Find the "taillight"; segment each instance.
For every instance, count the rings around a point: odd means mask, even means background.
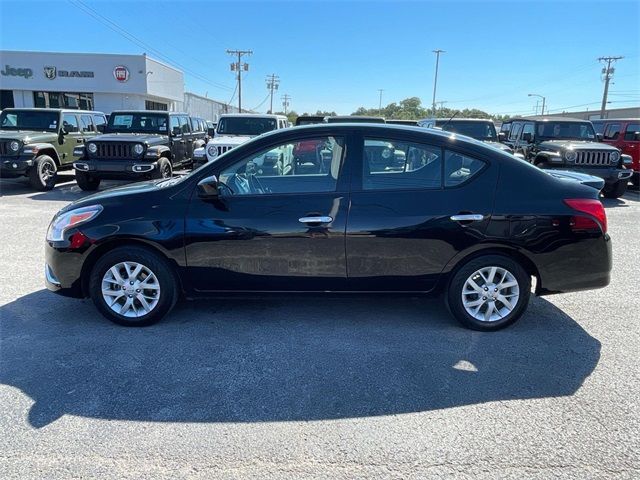
[[[577,211],[587,215],[577,215],[571,218],[571,226],[573,230],[586,230],[601,229],[603,233],[607,233],[607,219],[605,210],[601,202],[595,199],[565,199],[564,201],[568,206]]]

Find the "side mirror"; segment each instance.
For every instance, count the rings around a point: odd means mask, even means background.
[[[596,136],[596,141],[598,142],[602,142],[603,140],[603,134],[599,133],[597,133]]]
[[[182,130],[181,130],[180,126],[174,126],[172,129],[172,135],[175,136],[179,136],[182,134]]]
[[[632,137],[632,141],[640,141],[640,132],[634,132],[633,136]]]
[[[207,131],[207,135],[211,138],[213,138],[215,135],[215,128],[208,128]]]
[[[60,135],[62,136],[66,135],[70,133],[63,125],[60,129]]]
[[[531,143],[532,141],[532,134],[529,132],[527,132],[522,135],[523,142],[524,141],[528,143]]]
[[[197,187],[198,195],[200,198],[207,199],[217,198],[219,194],[219,185],[217,177],[213,174],[212,176],[206,177],[198,182]]]
[[[504,142],[506,139],[507,138],[505,133],[503,132],[499,132],[498,134],[498,138],[499,142]]]

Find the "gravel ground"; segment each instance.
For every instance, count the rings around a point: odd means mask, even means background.
[[[438,478],[640,478],[639,364],[640,338],[639,260],[636,247],[640,230],[640,196],[629,191],[623,199],[605,202],[614,244],[614,271],[611,286],[601,290],[533,299],[527,314],[512,329],[486,334],[464,330],[448,317],[440,301],[415,298],[304,297],[198,301],[181,305],[161,324],[145,329],[124,329],[102,319],[90,302],[62,298],[43,290],[43,241],[48,222],[57,209],[82,195],[68,175],[53,192],[31,192],[25,182],[2,180],[0,206],[0,478],[150,478]]]

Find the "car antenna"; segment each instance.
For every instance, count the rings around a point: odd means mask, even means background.
[[[456,110],[452,116],[440,127],[443,130],[445,130],[445,128],[451,120],[453,120],[459,112],[459,110]]]

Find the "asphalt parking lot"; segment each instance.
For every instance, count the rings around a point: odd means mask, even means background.
[[[153,328],[127,329],[108,323],[89,302],[58,297],[43,288],[43,241],[49,220],[59,208],[83,194],[67,174],[56,189],[45,193],[31,191],[26,182],[3,180],[0,186],[0,286],[0,479],[47,478],[353,478],[638,478],[640,474],[640,415],[639,388],[640,314],[638,236],[640,232],[640,194],[630,191],[622,199],[605,201],[614,248],[614,271],[611,285],[601,290],[533,299],[527,314],[514,327],[495,333],[472,332],[459,327],[436,299],[372,297],[306,297],[205,300],[178,305],[171,316]]]

